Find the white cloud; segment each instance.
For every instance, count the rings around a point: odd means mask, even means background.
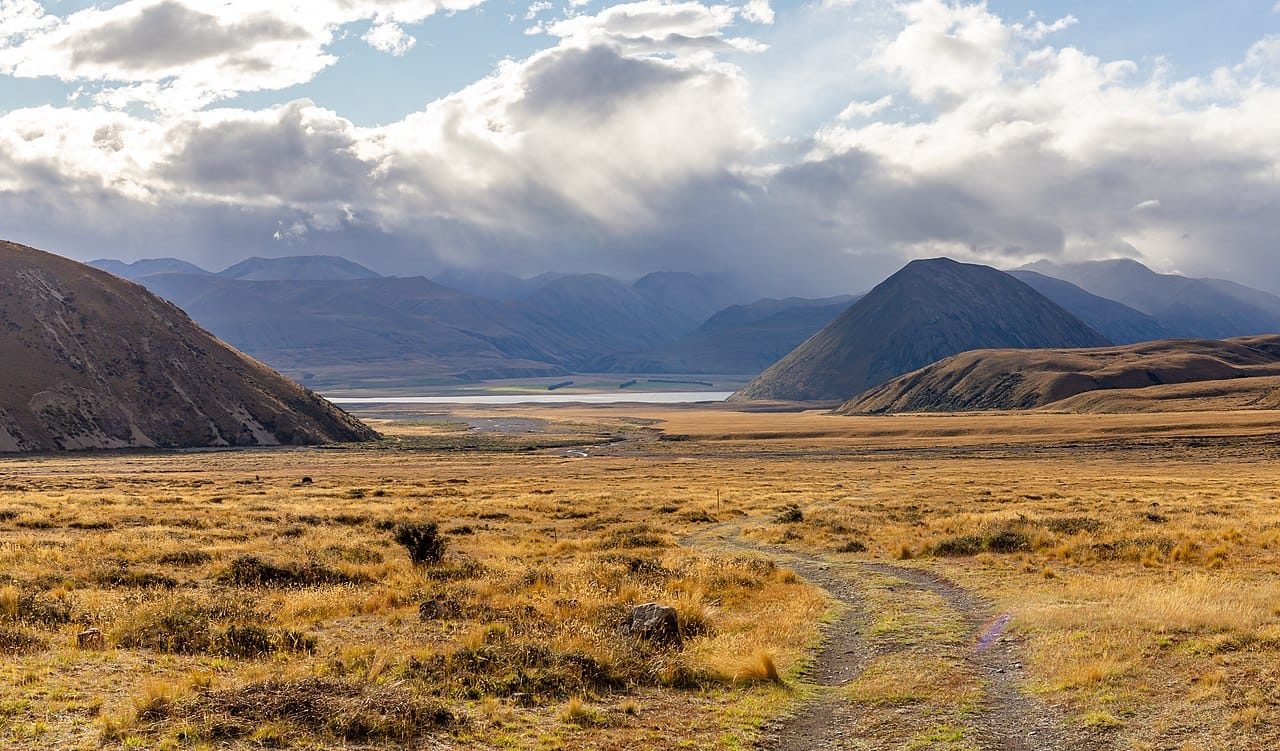
[[[924,102],[968,96],[998,83],[1007,65],[1013,30],[986,9],[985,5],[951,5],[938,0],[919,0],[900,8],[908,22],[899,35],[883,49],[874,64],[897,76],[908,85],[913,95]]]
[[[543,12],[551,9],[554,7],[552,3],[545,0],[541,0],[538,2],[534,2],[529,6],[525,15],[525,20],[534,20],[537,16]]]
[[[858,82],[827,103],[827,125],[766,143],[759,134],[769,100],[750,102],[759,81],[736,65],[734,25],[750,19],[745,7],[645,0],[546,23],[554,47],[499,65],[492,74],[387,127],[366,128],[304,100],[260,110],[176,108],[145,116],[122,107],[187,93],[195,103],[209,101],[211,80],[230,87],[271,85],[309,75],[338,26],[276,11],[271,33],[227,38],[245,16],[219,15],[215,26],[185,28],[184,45],[139,61],[114,33],[80,56],[73,81],[110,70],[120,85],[84,93],[80,108],[38,107],[0,115],[0,234],[49,241],[50,247],[101,257],[112,240],[170,255],[176,242],[199,252],[270,252],[271,243],[356,255],[380,268],[420,272],[424,256],[528,272],[555,268],[643,272],[664,267],[749,268],[773,284],[800,275],[829,292],[857,290],[911,256],[946,253],[988,262],[1015,263],[1045,256],[1141,255],[1165,267],[1280,285],[1275,263],[1275,212],[1280,203],[1280,142],[1273,136],[1280,100],[1276,61],[1280,37],[1263,38],[1234,65],[1192,78],[1051,44],[1050,35],[1072,21],[1008,23],[982,4],[921,0],[884,13],[896,27],[851,51],[837,72]],[[100,15],[54,20],[24,12],[25,31],[0,44],[0,65],[45,65],[67,35],[113,26]],[[322,0],[317,14],[400,28],[429,5]],[[230,83],[204,77],[267,50],[279,49],[283,57]],[[815,56],[794,75],[836,75]],[[128,8],[134,19],[143,5],[136,0],[94,14]]]
[[[766,3],[750,3],[744,7],[724,5],[709,5],[694,1],[674,2],[667,0],[640,0],[636,2],[613,5],[594,15],[577,14],[540,26],[539,30],[578,46],[606,43],[616,45],[632,54],[700,54],[731,49],[750,52],[760,52],[766,47],[756,40],[744,37],[728,37],[724,34],[740,15],[757,14],[752,20],[764,23],[765,11],[771,20],[772,12]]]
[[[775,18],[775,14],[768,0],[748,0],[741,10],[742,16],[746,19],[755,23],[768,24],[774,23]]]
[[[400,25],[390,22],[377,22],[361,38],[373,48],[385,53],[395,56],[401,56],[407,53],[416,43],[416,38],[406,33]]]
[[[399,25],[419,22],[435,12],[473,7],[483,0],[312,0],[308,2],[263,3],[252,0],[130,0],[105,8],[93,7],[62,17],[43,14],[28,0],[19,0],[12,11],[5,5],[7,42],[0,44],[0,74],[21,77],[55,77],[67,81],[105,82],[99,101],[122,107],[137,101],[164,111],[190,111],[245,91],[276,90],[307,82],[337,59],[327,50],[342,26],[361,21],[374,21],[364,39],[378,50],[401,55],[415,42]]]
[[[1269,134],[1280,105],[1280,89],[1268,81],[1267,44],[1256,45],[1239,67],[1219,70],[1206,79],[1172,80],[1159,68],[1145,77],[1131,61],[1102,61],[1072,48],[1028,49],[1018,25],[1005,23],[981,5],[953,6],[924,1],[909,6],[907,27],[887,46],[886,68],[918,98],[937,104],[935,114],[919,119],[858,125],[838,121],[820,131],[805,174],[825,174],[824,191],[845,197],[838,214],[842,231],[862,244],[888,244],[907,256],[948,252],[986,261],[1019,260],[1048,255],[1094,255],[1098,248],[1142,253],[1171,265],[1212,273],[1217,265],[1252,266],[1257,272],[1276,279],[1266,260],[1275,245],[1266,238],[1267,213],[1280,203],[1280,143]],[[838,164],[845,171],[833,185],[829,176]]]
[[[857,101],[851,103],[837,115],[837,120],[844,122],[864,118],[870,118],[884,111],[893,105],[894,99],[892,95],[887,95],[874,101],[869,102]]]

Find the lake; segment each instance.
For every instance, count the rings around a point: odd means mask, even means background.
[[[725,401],[733,392],[726,391],[691,391],[687,392],[630,392],[577,394],[573,393],[503,394],[490,394],[459,396],[416,396],[358,397],[326,396],[332,403],[349,405],[366,404],[466,404],[489,405],[532,404],[571,404],[575,403],[598,404],[625,403],[673,404]]]

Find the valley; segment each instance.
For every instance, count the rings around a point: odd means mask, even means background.
[[[1280,421],[1269,411],[1088,415],[1044,412],[843,417],[820,411],[755,411],[729,404],[706,407],[639,405],[540,407],[368,406],[357,414],[385,437],[374,444],[308,448],[8,457],[0,460],[1,632],[5,651],[0,744],[20,748],[185,747],[404,748],[806,748],[814,738],[864,749],[1267,749],[1279,742],[1275,675],[1280,619],[1273,602],[1280,486],[1272,468],[1280,450]],[[629,607],[652,600],[676,607],[680,646],[634,643],[616,629]],[[440,561],[415,566],[395,536],[398,525],[437,522],[445,546]],[[78,632],[100,628],[104,648],[77,646]]]

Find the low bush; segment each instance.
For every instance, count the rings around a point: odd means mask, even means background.
[[[217,575],[217,580],[222,583],[240,586],[305,587],[332,584],[358,584],[367,581],[364,577],[344,573],[315,562],[275,564],[250,555],[242,555],[233,560],[228,568]]]
[[[32,590],[21,590],[12,586],[0,588],[0,623],[22,624],[47,628],[54,628],[71,622],[73,605],[69,599],[62,595],[54,595]]]
[[[446,541],[440,534],[438,524],[433,522],[405,522],[396,526],[394,532],[394,540],[405,547],[412,562],[416,565],[425,565],[438,563],[443,557],[446,549]]]
[[[48,646],[45,641],[34,635],[22,630],[0,627],[0,654],[9,655],[23,654],[43,650]]]
[[[404,686],[324,677],[305,677],[294,679],[273,679],[234,688],[202,691],[190,698],[172,704],[168,710],[169,718],[199,720],[209,740],[244,738],[254,732],[258,726],[284,723],[309,733],[348,742],[391,740],[407,742],[432,730],[457,724],[460,720],[438,700],[419,696]]]

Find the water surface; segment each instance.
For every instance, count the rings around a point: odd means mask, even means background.
[[[649,392],[583,393],[489,394],[458,396],[418,396],[354,397],[332,396],[325,397],[336,404],[467,404],[490,405],[531,404],[571,404],[576,403],[599,404],[624,403],[675,404],[724,401],[734,392],[726,391],[689,391],[685,392]]]

